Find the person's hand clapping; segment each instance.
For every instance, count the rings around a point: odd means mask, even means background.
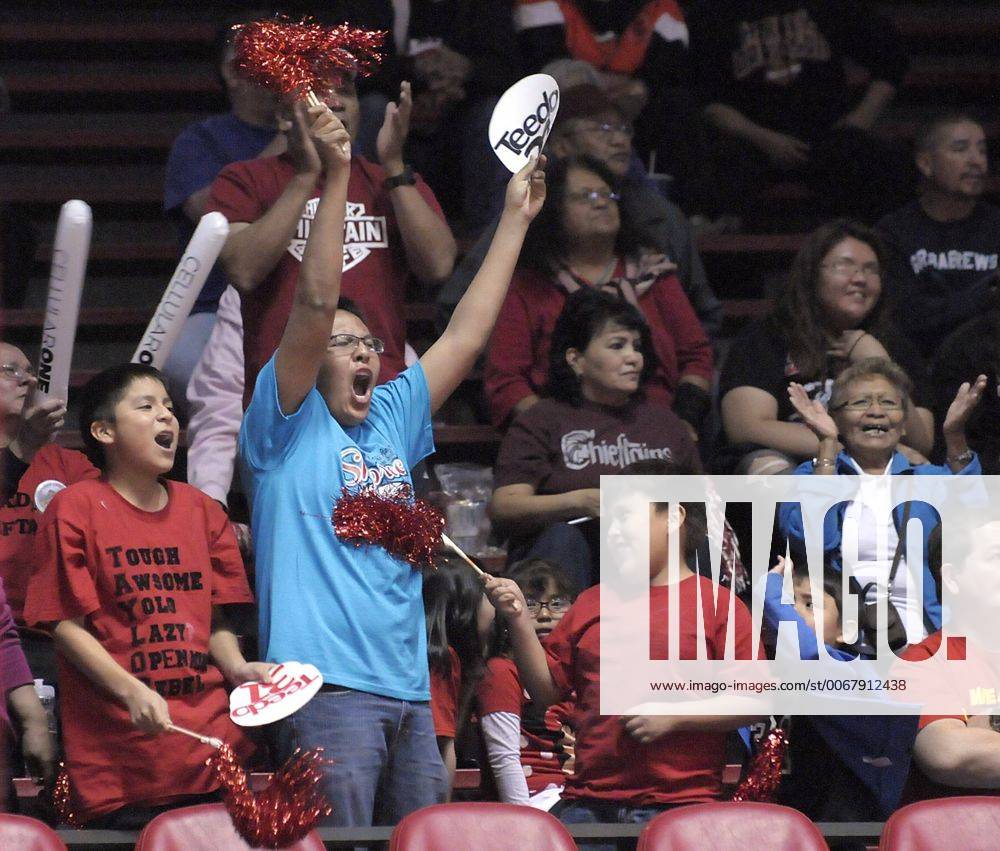
[[[515,213],[523,217],[525,221],[530,223],[540,211],[544,203],[546,192],[544,169],[546,161],[545,154],[532,159],[519,171],[511,177],[507,187],[505,199],[505,212]]]
[[[803,386],[797,383],[791,383],[788,388],[788,394],[790,402],[801,417],[804,423],[821,441],[825,439],[836,441],[838,436],[838,429],[832,418],[819,400],[810,399]]]
[[[323,163],[309,132],[309,119],[306,106],[303,102],[297,102],[278,119],[278,128],[287,138],[287,151],[298,174],[319,175],[323,167]]]
[[[308,133],[327,174],[332,174],[343,168],[349,167],[351,158],[351,142],[349,133],[340,119],[324,103],[308,107],[308,115],[311,120]]]
[[[987,375],[981,374],[972,382],[963,382],[959,388],[946,414],[942,428],[944,435],[964,433],[969,418],[981,399],[987,383]]]
[[[410,83],[404,80],[400,86],[399,103],[387,103],[384,120],[377,137],[376,146],[379,161],[391,176],[397,174],[403,169],[403,148],[409,132],[413,102]]]

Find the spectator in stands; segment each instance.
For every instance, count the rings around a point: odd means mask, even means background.
[[[89,826],[137,830],[162,809],[206,799],[219,786],[205,761],[212,749],[186,736],[171,734],[168,742],[160,737],[174,724],[228,741],[245,758],[248,744],[229,719],[225,682],[267,681],[270,665],[246,662],[225,614],[226,605],[253,602],[235,538],[223,509],[192,486],[164,479],[174,465],[180,430],[160,372],[148,365],[126,364],[102,371],[84,388],[79,427],[89,456],[102,469],[102,479],[78,482],[55,495],[40,524],[37,565],[28,588],[25,621],[52,631],[58,652],[61,714],[72,811]]]
[[[865,226],[839,219],[815,229],[794,258],[789,278],[778,298],[774,314],[744,330],[734,342],[720,379],[721,416],[727,443],[720,451],[717,462],[720,470],[754,474],[788,473],[797,463],[816,455],[818,444],[814,433],[802,422],[788,398],[787,389],[792,382],[803,385],[810,398],[827,403],[835,377],[849,365],[870,357],[890,357],[904,366],[918,388],[905,419],[906,445],[921,456],[930,453],[933,442],[933,420],[921,393],[924,365],[890,324],[883,284],[884,252],[877,236]],[[911,452],[910,459],[923,460]]]
[[[511,536],[508,546],[509,560],[547,558],[563,565],[574,584],[584,589],[597,582],[600,557],[599,526],[599,488],[601,475],[617,475],[633,461],[653,457],[673,460],[687,468],[700,470],[697,450],[682,420],[661,401],[646,399],[646,390],[657,366],[649,326],[634,305],[605,292],[584,288],[568,296],[552,331],[546,382],[539,401],[516,417],[504,437],[494,475],[495,488],[489,512],[496,526]]]
[[[673,408],[695,436],[709,408],[708,389],[712,374],[712,347],[676,277],[674,264],[663,255],[644,248],[631,222],[619,211],[617,184],[612,174],[600,163],[586,156],[557,162],[550,169],[550,204],[531,228],[521,264],[513,280],[490,345],[486,363],[485,388],[494,424],[504,428],[515,415],[533,406],[547,380],[552,330],[569,294],[585,287],[609,292],[639,309],[649,326],[656,364],[645,389],[650,399]]]
[[[621,212],[633,223],[639,242],[663,254],[677,266],[676,274],[706,333],[714,340],[720,334],[723,316],[722,305],[712,290],[696,245],[692,228],[680,208],[669,201],[648,179],[636,160],[631,144],[632,126],[616,103],[595,85],[579,85],[562,92],[558,115],[547,144],[547,152],[558,159],[586,155],[603,164],[619,182]],[[465,255],[449,281],[440,291],[438,301],[450,312],[461,296],[484,257],[495,226],[495,222]]]
[[[912,716],[878,715],[877,714],[796,716],[789,719],[789,746],[778,797],[779,802],[800,810],[814,821],[884,821],[898,805],[906,779],[916,724]],[[767,645],[773,648],[781,621],[795,624],[801,659],[819,659],[819,641],[834,660],[847,661],[857,659],[864,634],[859,596],[846,597],[853,609],[845,610],[842,577],[828,552],[822,578],[822,623],[819,619],[819,605],[810,583],[804,548],[792,543],[792,563],[781,558],[767,575],[763,614]],[[794,604],[781,603],[785,570],[791,570]],[[838,841],[833,847],[841,849],[860,847],[857,841]],[[856,631],[857,641],[848,643],[844,634]],[[865,697],[882,700],[875,692]]]
[[[486,598],[482,581],[468,565],[455,558],[438,557],[434,570],[425,575],[422,592],[427,633],[428,664],[430,676],[430,704],[438,747],[448,775],[448,798],[453,787],[457,763],[456,745],[470,718],[472,700],[482,676],[495,621],[495,610]]]
[[[968,513],[956,534],[949,533],[949,544],[957,557],[953,563],[940,564],[934,578],[940,595],[943,585],[948,591],[950,637],[946,656],[942,632],[935,632],[921,643],[910,647],[901,655],[905,661],[922,663],[917,671],[906,671],[911,680],[907,698],[954,707],[953,711],[933,709],[920,715],[909,781],[903,802],[954,795],[995,795],[1000,782],[1000,736],[996,725],[997,711],[996,631],[998,554],[1000,545],[1000,527],[994,510]],[[961,672],[947,660],[966,659]],[[939,537],[931,542],[938,554],[942,551]],[[953,642],[962,642],[961,652]],[[954,638],[955,631],[965,638]]]
[[[585,589],[542,645],[537,636],[524,596],[517,583],[506,577],[487,581],[487,593],[508,625],[517,671],[528,693],[540,706],[552,705],[575,693],[574,724],[577,732],[575,770],[567,779],[561,800],[551,812],[567,823],[643,823],[670,806],[716,800],[721,795],[726,733],[751,721],[731,715],[615,716],[600,714],[599,664],[601,619],[622,613],[600,611],[601,586]],[[611,524],[608,541],[623,554],[630,548],[632,523],[649,523],[649,550],[640,557],[648,566],[650,597],[642,601],[649,609],[649,658],[666,659],[669,597],[678,594],[681,622],[692,626],[681,629],[679,657],[693,659],[699,651],[695,625],[700,598],[704,619],[705,650],[708,658],[721,658],[727,620],[720,616],[730,607],[729,590],[713,587],[710,579],[694,574],[683,561],[678,566],[669,564],[670,535],[679,535],[678,551],[690,557],[700,534],[687,535],[687,507],[680,505],[675,526],[666,504],[650,502],[647,495],[637,493],[639,507]],[[736,633],[734,643],[736,658],[749,660],[754,651],[749,612],[739,599],[734,600]],[[719,608],[713,611],[705,603],[716,596]],[[663,462],[660,471],[684,472]],[[671,574],[680,578],[678,584],[670,584]]]
[[[787,175],[806,178],[813,187],[824,215],[855,215],[869,221],[901,202],[909,193],[905,155],[870,132],[900,87],[909,62],[895,25],[861,0],[765,0],[749,3],[738,0],[700,0],[690,11],[691,52],[705,104],[705,117],[718,136],[714,154],[724,210],[750,214],[760,193],[768,183]],[[870,78],[861,100],[851,105],[844,58],[851,59],[869,72]]]
[[[807,428],[816,436],[818,447],[815,458],[800,465],[795,472],[800,475],[862,475],[862,500],[841,504],[827,515],[824,527],[824,550],[838,555],[837,566],[842,566],[842,532],[845,521],[853,521],[859,529],[853,575],[872,598],[886,590],[900,618],[906,644],[916,644],[941,625],[941,601],[934,591],[926,542],[937,521],[937,512],[922,502],[898,504],[889,516],[888,506],[882,503],[891,495],[866,477],[890,475],[980,475],[979,459],[969,448],[965,438],[965,426],[987,383],[984,375],[960,386],[943,424],[948,459],[947,466],[912,464],[898,450],[910,406],[910,380],[898,366],[883,358],[868,358],[850,366],[835,380],[828,406],[809,397],[802,385],[793,383],[788,390],[789,398]],[[911,516],[921,520],[924,539],[923,600],[917,599],[908,577],[917,569],[908,567],[904,540],[899,534]],[[798,502],[779,505],[778,522],[784,537],[804,541],[802,514]],[[883,519],[883,534],[868,535],[870,512]]]
[[[65,449],[50,442],[55,431],[63,425],[67,407],[63,400],[49,399],[33,404],[29,398],[38,381],[22,350],[8,343],[0,342],[0,446],[9,493],[0,502],[0,576],[5,586],[7,600],[20,633],[21,644],[33,674],[51,684],[56,684],[55,656],[50,635],[26,627],[23,616],[24,604],[29,578],[35,566],[35,540],[39,518],[56,490],[78,481],[97,477],[100,473],[81,453]]]
[[[14,731],[11,725],[8,709],[13,713],[16,722],[21,754],[31,775],[47,782],[53,781],[55,774],[56,747],[54,737],[50,734],[47,714],[34,688],[32,673],[20,645],[17,629],[5,595],[3,581],[0,577],[0,812],[7,810],[11,764],[9,749]]]
[[[270,92],[243,79],[235,69],[232,25],[265,17],[263,12],[228,21],[217,33],[216,42],[219,75],[230,104],[230,112],[198,121],[185,128],[174,142],[166,167],[163,209],[176,226],[181,251],[185,248],[206,208],[212,183],[223,167],[234,162],[272,156],[281,152],[284,144],[276,132],[278,102]],[[186,387],[212,329],[220,296],[227,283],[220,264],[211,271],[172,351],[164,366],[172,397],[186,404]]]
[[[360,548],[337,537],[329,518],[344,489],[398,499],[412,484],[410,469],[433,451],[431,416],[462,381],[485,346],[504,297],[526,230],[544,202],[544,176],[534,161],[510,180],[504,214],[489,255],[444,333],[415,365],[382,387],[376,387],[383,344],[364,321],[357,306],[340,301],[345,208],[356,169],[350,162],[349,134],[327,107],[311,107],[295,104],[297,155],[304,161],[318,163],[325,175],[291,302],[293,306],[277,350],[260,371],[240,435],[240,448],[252,500],[261,643],[267,659],[293,658],[316,665],[328,686],[278,729],[280,757],[288,757],[296,747],[323,747],[332,764],[326,767],[322,788],[333,807],[331,823],[347,827],[394,822],[417,808],[443,800],[446,781],[432,726],[420,574],[404,559],[376,543]],[[273,299],[284,294],[264,290]]]
[[[412,131],[407,141],[407,153],[441,199],[449,219],[460,219],[468,233],[478,234],[502,207],[506,171],[487,143],[489,123],[499,96],[520,77],[511,13],[511,0],[411,0],[405,29],[395,28],[391,37],[403,58],[402,71],[414,84]]]
[[[971,375],[986,374],[988,388],[1000,387],[1000,305],[995,305],[986,313],[959,326],[941,345],[932,368],[931,383],[936,421],[942,422],[950,404],[962,383]],[[966,428],[969,445],[979,454],[984,474],[1000,474],[1000,399],[993,391],[985,393],[980,404],[971,414]]]
[[[567,59],[588,63],[595,70],[598,83],[621,110],[625,121],[636,126],[637,145],[645,157],[655,150],[660,167],[672,173],[679,191],[687,198],[694,187],[688,177],[696,172],[698,152],[692,150],[695,102],[690,93],[690,61],[688,55],[688,31],[682,11],[674,0],[630,0],[614,3],[590,0],[515,0],[514,22],[521,51],[529,71],[550,71],[557,75]]]
[[[384,341],[383,378],[391,379],[404,369],[405,299],[409,272],[425,283],[441,282],[451,273],[457,251],[455,241],[429,188],[403,163],[403,146],[408,134],[412,104],[408,82],[402,84],[398,103],[388,107],[379,139],[380,166],[359,156],[352,159],[343,259],[345,295],[354,299],[370,318],[372,332]],[[257,374],[275,351],[291,309],[297,276],[322,187],[322,164],[304,141],[305,128],[286,117],[279,125],[287,149],[281,155],[228,165],[213,183],[207,209],[221,211],[230,222],[230,233],[220,258],[232,284],[240,291],[244,333],[245,377],[244,404],[248,404]],[[326,96],[327,103],[354,136],[359,130],[360,113],[353,81],[346,78]]]
[[[526,804],[548,811],[559,798],[566,776],[573,772],[575,735],[571,726],[572,700],[565,700],[548,707],[538,704],[525,694],[506,636],[503,645],[489,660],[477,693],[481,733],[500,802]],[[506,575],[517,584],[525,598],[527,611],[539,640],[543,641],[561,620],[577,597],[577,590],[558,563],[544,559],[527,559],[511,566]]]
[[[901,320],[900,325],[925,357],[932,358],[942,340],[962,323],[981,315],[990,303],[998,282],[998,253],[1000,249],[1000,209],[983,200],[988,172],[987,143],[982,124],[966,112],[948,112],[939,115],[920,128],[915,141],[915,161],[922,180],[919,197],[879,221],[877,228],[888,250],[890,262],[888,282]]]

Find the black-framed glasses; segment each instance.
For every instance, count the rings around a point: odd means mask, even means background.
[[[379,338],[369,335],[362,337],[356,335],[345,333],[340,334],[335,334],[330,337],[330,347],[344,351],[348,350],[353,351],[358,344],[362,344],[371,351],[379,355],[384,352],[384,341]]]
[[[566,198],[572,202],[593,204],[598,201],[613,202],[618,202],[621,197],[619,193],[611,190],[590,190],[571,193],[567,193]]]
[[[563,614],[570,608],[572,601],[567,598],[556,596],[547,601],[537,600],[530,597],[526,599],[526,604],[528,612],[532,617],[537,617],[544,606],[551,614]]]
[[[0,364],[0,374],[10,378],[17,382],[33,379],[36,375],[32,367],[28,366],[22,367],[10,363],[6,364]]]

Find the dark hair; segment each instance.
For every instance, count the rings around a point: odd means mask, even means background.
[[[519,561],[510,566],[505,575],[516,582],[525,596],[538,596],[544,594],[549,583],[555,587],[557,594],[575,600],[579,592],[577,586],[567,575],[562,565],[552,559],[536,558],[527,558]]]
[[[568,296],[552,332],[549,355],[548,378],[541,395],[577,405],[582,399],[579,379],[566,360],[566,352],[573,348],[583,353],[594,338],[605,330],[610,322],[627,330],[639,332],[643,363],[638,394],[641,399],[643,389],[658,365],[649,328],[644,317],[633,305],[606,292],[589,288],[582,288]]]
[[[939,137],[942,130],[947,127],[962,123],[972,123],[982,127],[983,123],[981,118],[966,110],[958,109],[947,109],[938,111],[918,127],[914,139],[914,153],[918,154],[926,152],[934,148],[939,142]]]
[[[90,379],[81,392],[79,426],[85,452],[90,461],[97,467],[104,470],[107,462],[104,447],[91,433],[92,423],[99,421],[114,422],[114,409],[124,396],[133,381],[143,378],[151,378],[166,386],[165,378],[157,368],[143,364],[128,363],[114,366],[104,370]]]
[[[594,120],[612,114],[623,120],[624,116],[619,105],[608,96],[604,89],[597,85],[589,83],[582,83],[564,90],[559,103],[559,112],[550,137],[558,138],[569,134],[573,130],[569,123],[578,120]]]
[[[345,296],[340,296],[338,300],[337,309],[348,312],[356,316],[364,324],[368,327],[368,323],[364,313],[358,304],[353,300]]]
[[[544,594],[550,582],[555,587],[557,595],[565,596],[574,602],[579,593],[578,587],[567,575],[562,565],[552,559],[538,558],[527,558],[514,563],[507,570],[504,575],[516,582],[524,595],[538,597]],[[505,618],[495,619],[490,657],[507,654],[510,649],[509,629]]]
[[[620,183],[604,164],[590,156],[572,156],[552,161],[546,169],[546,202],[538,216],[531,224],[526,235],[521,255],[522,265],[548,275],[552,272],[553,265],[565,257],[568,241],[563,224],[563,212],[566,199],[566,186],[568,174],[572,169],[582,169],[595,174],[614,191],[619,191]],[[620,256],[635,256],[641,247],[635,228],[624,207],[619,206],[620,226],[615,246],[616,253]]]
[[[837,219],[821,226],[811,233],[794,258],[786,284],[779,296],[771,322],[773,329],[787,341],[789,353],[804,377],[816,377],[823,374],[827,358],[827,342],[823,331],[824,323],[823,309],[816,294],[822,273],[821,267],[828,253],[843,240],[853,238],[867,244],[874,252],[880,267],[884,270],[887,264],[886,252],[880,238],[873,230],[862,224],[846,219]],[[858,327],[883,341],[889,318],[888,298],[884,284],[880,296],[873,308]]]
[[[688,565],[694,569],[693,563],[702,544],[706,541],[708,532],[706,510],[703,502],[681,502],[685,512],[685,519],[683,524],[684,556]],[[631,463],[622,470],[622,475],[656,476],[669,475],[695,475],[697,471],[672,459],[652,458]],[[656,502],[653,508],[658,514],[668,510],[670,503]]]
[[[449,675],[451,668],[449,646],[455,650],[462,665],[463,681],[471,674],[482,669],[482,654],[477,631],[477,614],[479,604],[485,593],[483,583],[470,567],[452,557],[441,557],[435,570],[425,574],[423,588],[429,667],[441,675]]]

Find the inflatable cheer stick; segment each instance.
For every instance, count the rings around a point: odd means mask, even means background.
[[[67,400],[73,348],[92,230],[92,209],[82,200],[71,200],[62,205],[58,221],[53,248],[47,300],[43,323],[41,346],[37,371],[38,381],[33,399],[48,398]]]
[[[202,217],[178,264],[132,359],[132,363],[140,363],[162,368],[228,236],[229,226],[227,220],[221,213],[211,212]]]

